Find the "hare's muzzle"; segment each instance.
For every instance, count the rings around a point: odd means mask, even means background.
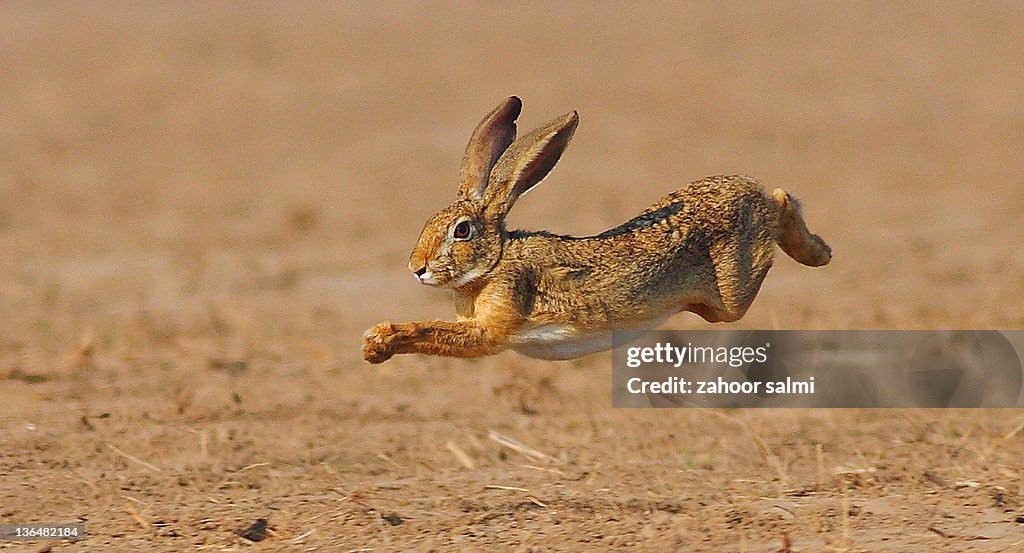
[[[409,267],[414,274],[415,278],[421,283],[427,285],[434,285],[436,282],[431,271],[427,268],[426,264],[422,264],[414,262],[410,262]]]

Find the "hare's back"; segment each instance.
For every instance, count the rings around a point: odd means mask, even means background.
[[[680,217],[686,219],[687,224],[696,228],[713,229],[732,224],[753,220],[760,223],[761,219],[773,217],[774,213],[769,198],[759,183],[751,177],[740,175],[719,175],[705,178],[691,183],[664,198],[645,212],[652,212],[673,205],[681,204]]]
[[[640,239],[663,230],[677,231],[691,238],[719,234],[724,231],[747,231],[749,227],[773,228],[777,214],[770,199],[756,180],[750,177],[739,175],[719,175],[692,182],[680,189],[667,195],[632,219],[593,238],[603,239]]]

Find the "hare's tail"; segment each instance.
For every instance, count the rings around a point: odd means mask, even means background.
[[[808,230],[802,215],[799,203],[783,189],[777,188],[772,192],[772,197],[778,206],[779,210],[779,225],[777,242],[783,251],[801,264],[812,266],[823,266],[831,260],[832,254],[831,249],[822,238]]]

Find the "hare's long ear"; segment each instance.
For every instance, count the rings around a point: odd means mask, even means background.
[[[522,103],[518,97],[512,95],[484,118],[475,130],[467,146],[460,174],[459,196],[466,199],[482,200],[493,167],[501,155],[516,138],[516,126],[515,122],[521,111]]]
[[[519,197],[541,182],[553,168],[568,145],[578,124],[578,113],[572,111],[535,130],[514,142],[500,157],[491,173],[489,183],[485,195],[486,210],[488,217],[501,218],[505,216]]]

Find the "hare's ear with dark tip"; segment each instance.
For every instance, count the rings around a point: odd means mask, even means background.
[[[459,196],[466,199],[482,200],[493,167],[501,155],[516,138],[516,126],[515,122],[521,111],[522,103],[518,97],[511,96],[485,117],[476,128],[467,146],[460,174]]]
[[[578,124],[578,113],[572,111],[537,129],[517,140],[504,151],[491,172],[490,181],[485,193],[488,215],[492,217],[504,217],[512,207],[518,198],[542,181],[553,168],[568,145]]]

